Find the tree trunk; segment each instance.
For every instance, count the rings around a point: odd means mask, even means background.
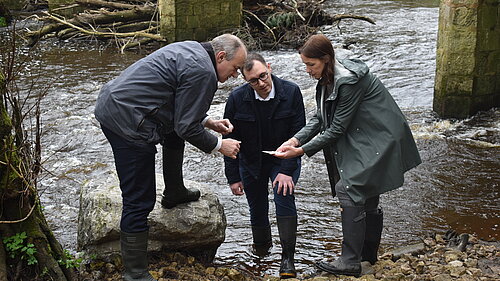
[[[63,249],[52,233],[43,214],[36,188],[36,161],[26,155],[26,151],[18,149],[15,143],[16,137],[16,130],[11,129],[16,126],[9,116],[19,114],[8,113],[7,109],[16,108],[7,102],[13,100],[9,94],[8,87],[9,81],[5,81],[4,77],[16,77],[12,73],[3,73],[9,70],[8,63],[14,63],[14,59],[2,64],[2,70],[0,74],[0,92],[2,99],[0,106],[0,237],[3,243],[0,243],[0,280],[50,280],[63,281],[76,280],[76,275],[73,268],[67,268],[59,263],[59,259],[64,262],[67,258]],[[29,265],[26,257],[21,250],[8,250],[4,239],[11,237],[24,231],[28,235],[22,245],[33,244],[37,252],[31,255],[36,258],[36,263]],[[15,256],[11,257],[13,252]]]

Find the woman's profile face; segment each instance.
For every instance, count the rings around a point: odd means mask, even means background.
[[[325,66],[325,62],[321,59],[317,58],[309,58],[303,55],[303,54],[299,54],[301,55],[302,62],[305,64],[306,68],[306,72],[312,77],[318,80],[322,78],[322,74]]]

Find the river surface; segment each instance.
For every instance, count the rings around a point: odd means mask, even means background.
[[[347,13],[367,16],[376,21],[376,26],[360,20],[344,20],[337,26],[325,26],[322,30],[338,47],[345,46],[356,56],[364,60],[375,74],[381,78],[405,114],[411,126],[423,161],[421,165],[406,174],[404,186],[381,197],[381,204],[385,214],[385,222],[381,246],[383,250],[412,243],[431,233],[443,233],[448,229],[475,234],[483,239],[498,240],[500,219],[500,109],[483,112],[465,120],[442,120],[432,110],[433,89],[435,70],[435,55],[438,20],[438,1],[388,1],[336,0],[326,2],[330,14]],[[40,183],[40,194],[48,221],[64,247],[75,252],[80,187],[90,179],[102,178],[114,170],[112,152],[93,115],[95,101],[100,87],[145,54],[127,53],[121,56],[114,47],[102,48],[97,44],[83,47],[67,42],[60,42],[46,46],[36,62],[30,68],[44,71],[40,83],[52,86],[43,102],[43,155],[45,172]],[[312,262],[322,259],[333,259],[340,254],[341,232],[339,202],[331,196],[324,161],[320,153],[310,158],[304,157],[302,172],[296,191],[296,201],[299,215],[296,266],[300,274],[312,273]],[[259,261],[251,253],[251,235],[246,198],[232,195],[224,177],[222,156],[205,154],[191,146],[187,146],[184,166],[185,178],[208,183],[224,206],[228,224],[225,241],[218,250],[215,263],[244,267],[257,275],[276,274],[279,268],[280,250],[273,206],[271,212],[274,247],[271,255]],[[293,50],[263,51],[276,75],[296,82],[302,88],[308,116],[314,111],[313,95],[316,81],[308,77],[297,53]],[[209,113],[217,118],[222,116],[225,99],[232,88],[244,82],[239,77],[221,85]],[[161,162],[159,156],[157,171],[161,173]]]

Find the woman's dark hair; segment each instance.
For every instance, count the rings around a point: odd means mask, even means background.
[[[325,62],[325,66],[323,70],[322,78],[319,82],[323,85],[327,85],[333,82],[334,76],[335,53],[331,42],[325,35],[321,34],[316,34],[311,36],[299,50],[299,53],[309,58],[314,58],[321,59]]]

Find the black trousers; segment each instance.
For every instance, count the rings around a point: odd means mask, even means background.
[[[123,205],[120,226],[121,230],[128,233],[133,233],[142,232],[148,230],[147,220],[149,213],[153,210],[156,199],[155,162],[156,146],[153,144],[140,146],[132,144],[103,126],[101,126],[103,132],[110,143],[113,151],[117,173],[119,178]]]

